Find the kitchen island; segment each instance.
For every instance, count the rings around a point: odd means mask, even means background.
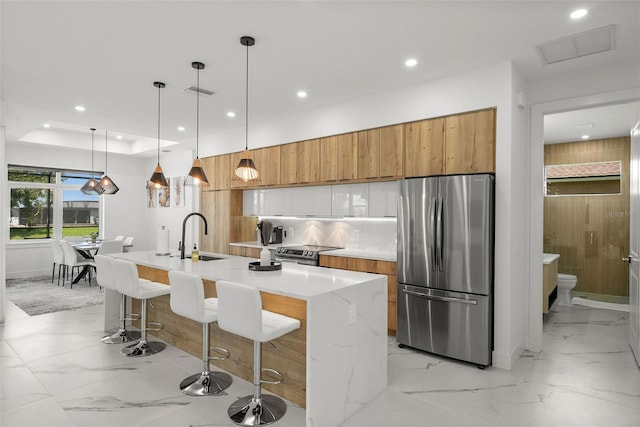
[[[278,271],[250,271],[247,264],[256,260],[237,256],[210,254],[224,259],[195,262],[167,256],[155,256],[153,251],[116,254],[111,256],[132,261],[137,264],[140,277],[168,284],[168,270],[178,270],[195,274],[203,278],[206,297],[215,296],[215,281],[224,280],[255,286],[260,290],[264,309],[299,319],[302,325],[300,329],[273,341],[274,346],[263,344],[263,367],[278,370],[284,374],[284,383],[274,386],[263,384],[264,389],[306,408],[306,426],[335,426],[361,408],[387,387],[387,318],[380,313],[386,313],[387,297],[386,276],[287,263]],[[177,315],[170,310],[168,296],[153,298],[148,308],[148,322],[163,322],[165,327],[154,335],[196,356],[201,357],[201,325]],[[211,327],[211,347],[224,347],[232,353],[228,359],[211,363],[236,376],[252,381],[253,346],[250,341]],[[132,310],[136,313],[139,302],[134,300]]]

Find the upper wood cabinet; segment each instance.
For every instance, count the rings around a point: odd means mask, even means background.
[[[404,168],[406,177],[411,177],[444,174],[444,169],[443,155],[444,151],[444,118],[434,118],[405,124]]]
[[[258,171],[260,180],[257,184],[259,186],[272,186],[280,184],[280,146],[271,146],[268,147],[252,150],[251,153],[255,165]]]
[[[357,173],[357,133],[348,133],[322,138],[320,140],[320,181],[326,182],[356,179]]]
[[[297,151],[298,143],[292,143],[288,144],[280,145],[280,184],[284,185],[291,184],[297,184]]]
[[[205,173],[210,184],[210,187],[203,187],[204,191],[217,190],[225,190],[230,188],[230,176],[231,172],[230,161],[230,154],[226,154],[224,155],[214,156],[201,159]]]
[[[495,109],[484,110],[449,116],[445,118],[445,134],[444,138],[445,144],[445,173],[450,174],[466,173],[489,172],[495,171]]]
[[[297,183],[314,183],[319,181],[320,173],[320,139],[313,139],[311,140],[303,141],[296,144],[297,152]]]
[[[404,151],[404,125],[395,125],[363,131],[357,132],[357,178],[360,179],[390,177],[399,177],[403,175]]]

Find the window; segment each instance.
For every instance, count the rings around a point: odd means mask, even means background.
[[[606,194],[617,195],[621,193],[621,162],[618,161],[606,162],[560,165],[545,165],[546,196],[552,196],[577,195],[604,195]]]
[[[58,239],[75,236],[88,236],[93,233],[99,232],[100,200],[98,195],[85,195],[80,190],[83,184],[92,176],[90,172],[41,169],[8,165],[8,181],[11,211],[10,216],[10,229],[9,238],[13,241],[32,239]]]

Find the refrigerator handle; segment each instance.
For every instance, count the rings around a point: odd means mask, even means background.
[[[430,250],[431,264],[432,270],[436,270],[437,261],[436,260],[436,241],[435,237],[436,229],[436,197],[432,197],[430,203],[430,228],[429,233],[431,237],[430,239]]]
[[[451,297],[442,296],[425,294],[423,293],[405,290],[403,290],[404,293],[410,295],[422,298],[439,301],[446,302],[453,302],[460,303],[468,305],[477,305],[479,301],[472,299],[466,299]]]
[[[442,222],[443,218],[443,199],[439,197],[438,204],[437,214],[436,245],[436,250],[437,264],[441,272],[444,268],[443,261],[443,226]]]

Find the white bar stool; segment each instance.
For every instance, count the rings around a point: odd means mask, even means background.
[[[232,377],[227,373],[209,370],[209,360],[223,360],[229,357],[229,353],[226,349],[214,348],[225,356],[224,357],[210,356],[209,339],[209,325],[218,320],[218,301],[215,297],[205,299],[203,282],[199,276],[178,271],[169,271],[170,291],[170,308],[177,314],[203,324],[203,337],[202,358],[204,365],[202,372],[188,377],[180,383],[180,388],[186,395],[198,396],[215,395],[220,393],[231,385]]]
[[[126,328],[126,320],[139,319],[138,315],[127,317],[126,312],[126,295],[121,293],[120,310],[120,326],[117,332],[111,335],[107,335],[101,339],[101,342],[107,344],[120,344],[140,339],[140,332],[136,331],[128,331]],[[100,286],[117,291],[113,268],[113,263],[114,259],[105,255],[96,254],[94,258],[97,272],[97,281]],[[140,281],[149,281],[144,279],[140,279]]]
[[[140,340],[137,344],[133,344],[122,349],[121,352],[124,356],[133,357],[139,357],[151,355],[159,352],[165,349],[166,344],[161,342],[147,342],[147,331],[151,330],[153,331],[160,330],[163,325],[158,323],[151,323],[157,328],[151,329],[147,328],[147,321],[146,317],[147,309],[147,299],[169,294],[170,292],[169,286],[160,283],[152,282],[140,282],[136,264],[130,261],[118,259],[113,259],[113,266],[116,289],[123,294],[132,298],[141,299],[141,313],[140,317],[141,325],[141,335]]]
[[[218,301],[218,324],[221,329],[254,341],[254,356],[253,379],[254,391],[253,395],[245,396],[235,401],[228,409],[228,415],[233,423],[243,426],[258,426],[271,424],[282,418],[286,411],[286,404],[283,399],[273,395],[262,395],[261,388],[261,383],[279,384],[284,377],[278,372],[272,369],[261,369],[262,357],[261,346],[263,342],[268,342],[295,330],[300,327],[300,321],[283,315],[263,310],[259,289],[241,284],[223,281],[217,281],[216,286]],[[279,376],[281,380],[275,381],[261,380],[262,370],[268,371]]]

